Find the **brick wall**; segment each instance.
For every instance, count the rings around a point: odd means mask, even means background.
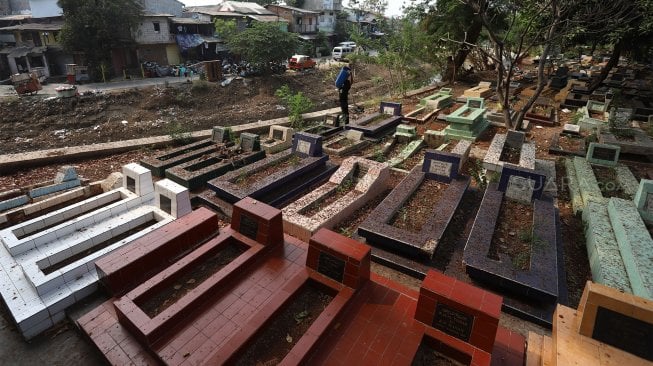
[[[137,43],[144,44],[169,43],[173,43],[174,41],[170,36],[170,29],[168,19],[167,17],[144,17],[138,29],[135,33],[134,37]],[[155,31],[154,23],[159,23],[159,32]]]

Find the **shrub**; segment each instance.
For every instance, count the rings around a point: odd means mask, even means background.
[[[289,120],[293,128],[297,130],[301,129],[303,126],[302,114],[308,112],[313,106],[312,101],[301,92],[293,93],[287,85],[284,85],[275,91],[275,95],[284,102],[289,112]]]

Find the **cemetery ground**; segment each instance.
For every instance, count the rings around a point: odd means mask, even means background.
[[[247,80],[247,86],[237,81],[226,87],[210,84],[206,90],[184,84],[168,88],[151,88],[125,91],[113,94],[99,94],[68,101],[47,101],[24,98],[3,102],[4,113],[0,117],[0,152],[4,154],[170,134],[206,129],[219,125],[229,126],[286,116],[288,112],[278,107],[280,103],[274,95],[274,90],[284,84],[289,84],[293,90],[300,90],[315,101],[314,111],[337,106],[337,93],[332,85],[332,76],[322,70],[304,75],[293,74]],[[99,356],[68,320],[28,343],[23,341],[3,307],[0,328],[0,341],[3,345],[0,355],[0,364],[62,364],[69,362],[80,365],[100,364]],[[574,214],[564,180],[564,165],[561,159],[547,153],[551,140],[560,133],[564,124],[571,119],[573,113],[560,113],[560,126],[539,128],[532,126],[526,137],[537,145],[536,158],[556,161],[558,196],[569,299],[568,307],[576,308],[586,282],[591,276],[586,252],[582,220]],[[425,267],[433,267],[452,277],[470,281],[461,262],[466,239],[470,232],[483,195],[480,183],[473,179],[471,189],[467,190],[433,258],[416,264]],[[102,180],[126,163],[136,162],[173,147],[159,149],[144,148],[106,157],[74,161],[78,174],[91,181]],[[358,103],[375,98],[386,93],[389,86],[376,80],[382,69],[370,67],[360,69],[349,100]],[[387,190],[355,212],[332,230],[357,239],[356,228],[407,173],[400,170],[392,170]],[[54,176],[61,163],[18,171],[0,176],[0,191],[23,186]],[[474,176],[482,158],[481,152],[488,148],[495,133],[507,133],[503,127],[491,127],[474,144],[464,174]],[[527,241],[522,234],[530,219],[524,215],[515,215],[513,221],[499,225],[500,237],[508,240]],[[501,325],[527,336],[529,330],[542,334],[550,334],[549,330],[502,312]],[[374,262],[371,270],[413,289],[419,289],[420,280]],[[438,197],[433,196],[409,202],[410,211],[426,211]],[[647,177],[650,165],[644,162],[634,162],[630,166],[637,177]],[[80,306],[87,310],[108,298],[99,293]],[[413,111],[421,96],[402,99],[404,111]],[[396,217],[399,225],[420,225],[407,217]],[[461,83],[454,87],[454,95],[460,95],[463,90],[474,85]],[[261,349],[267,349],[267,342],[278,341],[279,335],[270,335],[268,340],[263,339]],[[446,123],[429,121],[429,129],[443,129]],[[564,90],[556,94],[552,92],[548,95],[558,101],[566,94]],[[354,155],[374,153],[373,146]],[[220,226],[227,226],[228,218],[222,216]],[[294,323],[296,314],[289,314],[287,320]],[[342,159],[332,155],[331,160],[339,164]],[[513,258],[519,265],[522,259]]]

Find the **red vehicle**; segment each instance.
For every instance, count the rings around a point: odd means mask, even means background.
[[[293,55],[289,60],[289,66],[288,64],[289,69],[300,70],[315,68],[317,63],[309,56],[303,55]]]

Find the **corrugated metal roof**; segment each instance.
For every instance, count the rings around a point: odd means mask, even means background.
[[[247,16],[249,17],[260,22],[273,22],[288,23],[288,20],[276,15],[251,15],[251,14]]]
[[[27,14],[17,14],[15,15],[10,15],[0,16],[0,21],[6,21],[23,20],[32,18],[32,16]]]
[[[272,4],[267,6],[277,7],[285,9],[292,10],[292,11],[304,14],[312,14],[319,15],[320,13],[321,12],[303,9],[295,7],[284,5],[283,5]]]
[[[61,30],[63,25],[62,23],[40,24],[42,23],[28,23],[0,28],[0,31],[21,30],[47,31],[52,31]]]
[[[200,25],[205,24],[212,24],[212,22],[210,21],[205,21],[197,19],[189,18],[185,18],[173,17],[172,19],[171,17],[171,22],[177,24],[196,24]]]

